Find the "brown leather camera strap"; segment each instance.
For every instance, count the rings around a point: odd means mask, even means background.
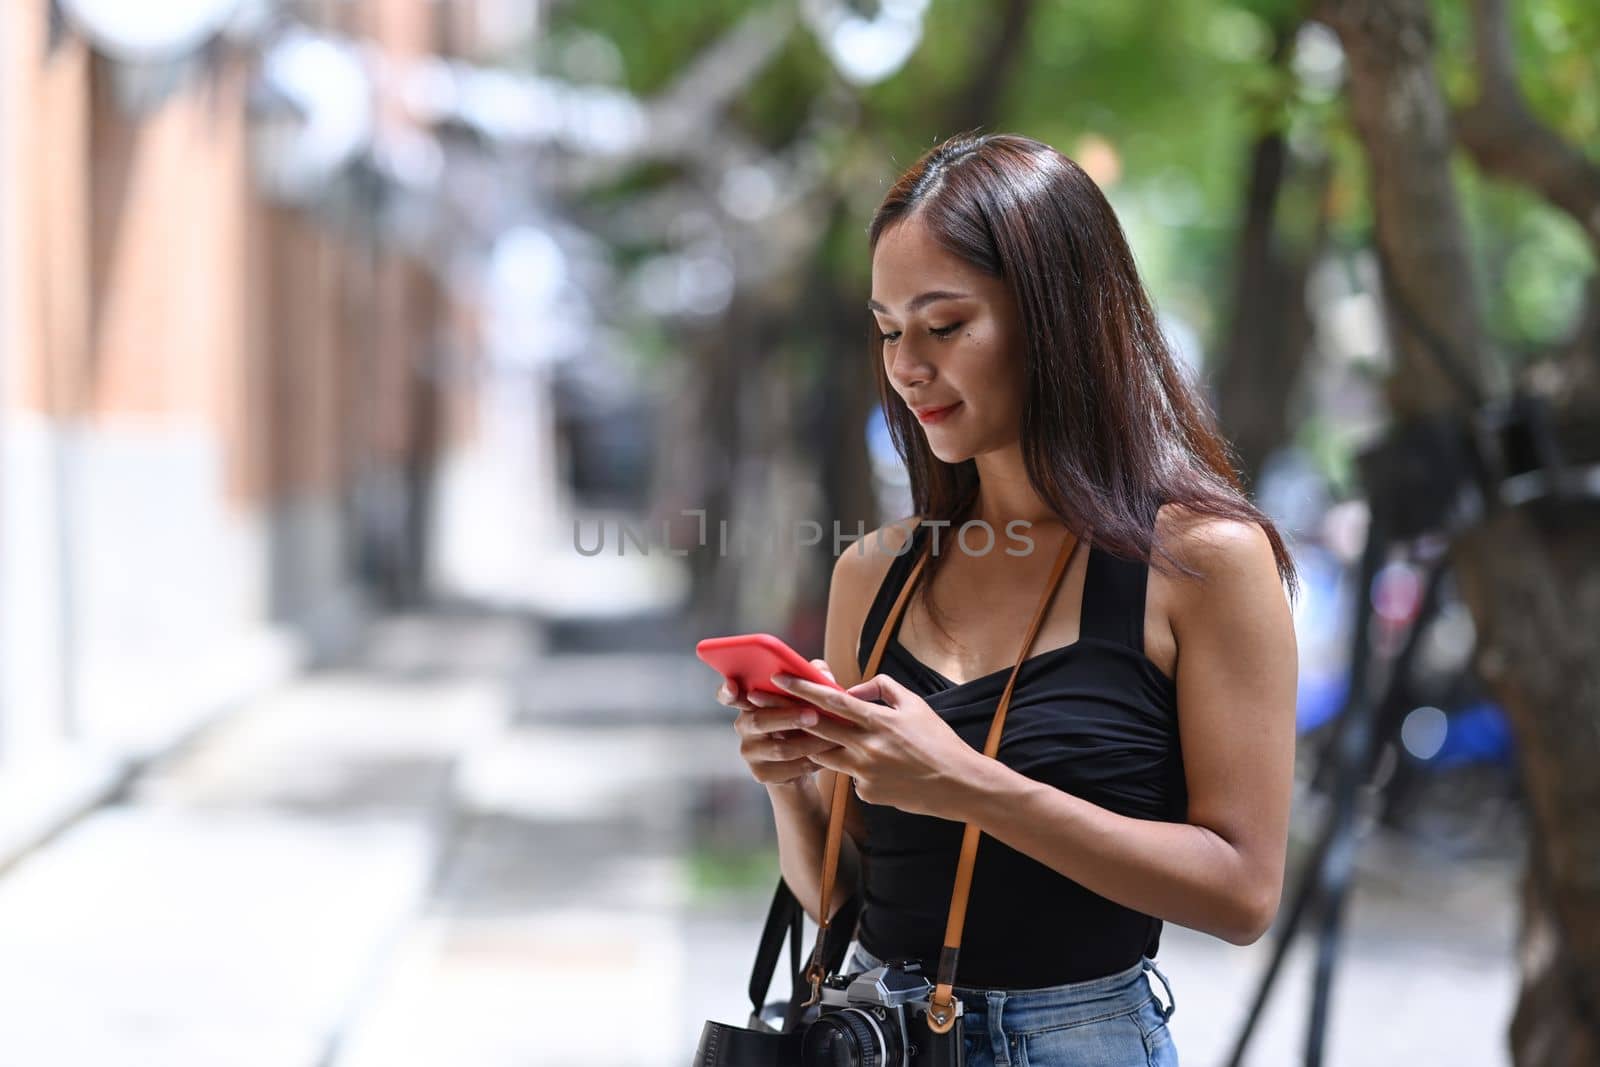
[[[954,1024],[953,993],[957,961],[980,832],[970,821],[966,826],[955,880],[943,949],[938,966],[936,987],[928,1017],[929,1028],[937,1033],[947,1033]],[[836,777],[825,848],[819,906],[822,918],[813,958],[806,972],[812,995],[806,1006],[818,1003],[824,973],[821,952],[830,921],[829,908],[842,840],[846,809],[853,794],[851,777],[841,774]],[[997,753],[1014,684],[1078,542],[1070,531],[1066,535],[993,717],[983,754],[993,759]],[[874,676],[889,638],[931,551],[931,542],[924,549],[881,626],[864,674],[864,680]]]
[[[821,985],[826,970],[822,957],[828,929],[831,923],[831,899],[842,842],[846,811],[853,797],[853,778],[841,773],[835,776],[829,824],[825,842],[819,905],[820,924],[812,959],[805,974],[811,987],[811,994],[805,1008],[819,1002]],[[927,561],[932,542],[921,553],[880,628],[863,675],[863,680],[873,677],[876,673],[888,640],[909,596]]]

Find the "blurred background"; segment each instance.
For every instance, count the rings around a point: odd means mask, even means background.
[[[1600,12],[1590,0],[656,0],[8,0],[0,9],[0,1014],[0,1064],[351,1067],[686,1064],[705,1019],[744,1023],[748,972],[778,871],[771,812],[691,646],[700,636],[765,629],[818,656],[835,541],[911,512],[866,353],[867,221],[894,176],[940,139],[967,129],[1024,132],[1072,155],[1112,198],[1173,344],[1209,395],[1254,498],[1280,523],[1301,569],[1299,763],[1289,879],[1275,930],[1244,948],[1168,924],[1160,957],[1179,1004],[1170,1026],[1185,1064],[1600,1064],[1600,467]]]

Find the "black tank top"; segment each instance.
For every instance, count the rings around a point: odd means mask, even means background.
[[[997,758],[1018,772],[1128,817],[1173,821],[1187,817],[1187,791],[1179,747],[1175,684],[1145,656],[1143,640],[1147,564],[1114,557],[1090,544],[1077,642],[1029,655],[1018,673]],[[958,986],[1026,990],[1084,980],[1119,972],[1158,950],[1162,921],[1102,897],[986,834],[978,846],[957,971]],[[855,800],[867,838],[858,842],[863,861],[863,893],[858,938],[865,949],[880,959],[920,959],[930,975],[940,956],[964,827],[960,823]],[[958,685],[916,659],[899,643],[897,622],[878,667],[918,694],[972,747],[981,751],[1012,665]],[[864,671],[880,630],[932,527],[917,525],[912,546],[893,560],[863,624],[857,666]]]

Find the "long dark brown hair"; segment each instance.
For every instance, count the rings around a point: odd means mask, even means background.
[[[957,135],[931,149],[897,179],[868,227],[870,252],[888,228],[916,214],[943,247],[980,270],[1005,281],[1020,310],[1027,395],[1022,412],[1021,447],[1025,469],[1036,491],[1073,533],[1124,559],[1137,559],[1193,577],[1202,576],[1153,539],[1156,511],[1162,503],[1175,503],[1193,513],[1257,523],[1266,531],[1291,602],[1299,590],[1294,564],[1275,525],[1247,498],[1212,413],[1172,357],[1119,222],[1101,190],[1078,164],[1047,144],[1017,134]],[[908,471],[915,512],[922,520],[949,520],[953,529],[972,517],[979,481],[974,460],[949,465],[933,455],[912,413],[891,387],[882,359],[883,332],[870,316],[868,334],[879,392],[893,441]],[[946,552],[929,558],[917,592],[926,592]]]

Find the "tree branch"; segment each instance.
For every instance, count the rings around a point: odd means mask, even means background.
[[[1433,66],[1435,39],[1427,0],[1321,0],[1316,15],[1339,35],[1348,66],[1347,87],[1352,123],[1367,152],[1376,249],[1392,333],[1396,367],[1385,383],[1391,408],[1401,418],[1475,406],[1478,397],[1498,393],[1502,369],[1495,361],[1482,327],[1482,316],[1458,193],[1448,165],[1455,145],[1449,110]]]
[[[1600,167],[1543,123],[1531,111],[1517,84],[1506,0],[1473,0],[1472,15],[1476,57],[1479,69],[1479,95],[1473,103],[1453,116],[1458,140],[1485,173],[1524,184],[1573,217],[1600,250]]]
[[[1027,45],[1026,28],[1034,9],[1033,0],[1007,0],[990,36],[967,82],[953,98],[950,107],[951,131],[971,131],[993,121],[1019,55]]]

